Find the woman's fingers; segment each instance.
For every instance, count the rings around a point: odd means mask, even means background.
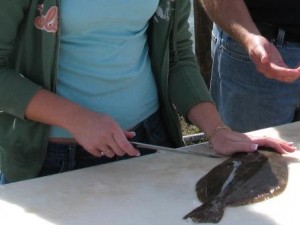
[[[273,149],[282,154],[289,152],[294,152],[296,149],[296,147],[294,147],[293,142],[288,142],[280,139],[269,137],[261,137],[249,136],[250,140],[256,143],[260,146],[269,147],[273,148]]]
[[[233,132],[223,132],[217,135],[216,136],[213,141],[214,150],[220,154],[226,155],[230,155],[236,152],[251,152],[255,151],[260,147],[267,147],[272,148],[278,153],[282,154],[290,152],[293,152],[297,149],[294,147],[292,142],[287,142],[283,140],[269,137],[258,137],[240,133],[231,131]]]

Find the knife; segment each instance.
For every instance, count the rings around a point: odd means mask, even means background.
[[[155,150],[162,151],[177,153],[183,154],[187,154],[192,155],[209,157],[214,158],[222,158],[227,157],[222,155],[221,155],[211,151],[211,150],[207,149],[209,148],[203,145],[208,143],[203,143],[185,146],[184,147],[176,148],[166,147],[157,145],[147,144],[139,142],[130,142],[135,148],[139,148]]]

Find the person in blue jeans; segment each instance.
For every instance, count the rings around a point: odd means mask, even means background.
[[[180,124],[180,116],[201,129],[206,135],[213,150],[220,154],[229,155],[239,151],[250,152],[256,151],[259,146],[273,147],[279,153],[294,152],[295,148],[293,144],[282,140],[263,137],[257,137],[233,131],[223,123],[210,96],[199,70],[192,48],[191,34],[189,30],[190,0],[150,0],[146,1],[98,0],[91,1],[71,0],[17,0],[13,1],[0,1],[0,169],[1,183],[9,183],[116,161],[147,154],[149,150],[136,149],[129,141],[135,141],[171,147],[179,147],[184,145]]]
[[[224,122],[236,131],[245,132],[262,128],[289,123],[295,120],[300,103],[300,69],[299,65],[300,59],[300,17],[297,16],[300,9],[300,2],[292,0],[283,1],[275,0],[262,0],[258,1],[248,0],[228,0],[224,5],[221,0],[202,0],[202,4],[210,18],[214,22],[211,44],[213,64],[210,91]]]

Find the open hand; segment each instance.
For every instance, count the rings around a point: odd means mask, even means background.
[[[211,141],[213,148],[217,153],[224,155],[230,155],[236,152],[252,152],[257,150],[259,146],[269,147],[274,149],[278,153],[282,154],[295,151],[297,149],[293,145],[293,143],[287,142],[279,139],[268,137],[259,137],[227,130],[222,130],[213,137]]]
[[[258,71],[268,78],[273,79],[284,82],[291,83],[298,79],[300,76],[300,67],[292,69],[287,66],[282,58],[280,53],[276,47],[270,42],[262,36],[256,35],[251,39],[251,44],[248,44],[248,49],[249,55],[251,59],[255,65]]]

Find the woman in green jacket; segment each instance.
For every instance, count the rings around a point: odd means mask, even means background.
[[[218,114],[205,86],[192,50],[191,35],[188,30],[188,19],[190,11],[190,0],[155,0],[143,1],[137,0],[127,1],[125,6],[121,0],[104,1],[100,0],[89,1],[69,0],[16,0],[0,2],[0,164],[2,183],[12,182],[108,162],[122,158],[138,156],[140,152],[131,145],[128,139],[166,146],[183,146],[178,115],[181,115],[204,131],[216,152],[227,155],[237,151],[255,151],[259,145],[266,145],[274,148],[280,153],[293,151],[294,147],[288,142],[268,138],[256,137],[234,132],[224,125]]]

